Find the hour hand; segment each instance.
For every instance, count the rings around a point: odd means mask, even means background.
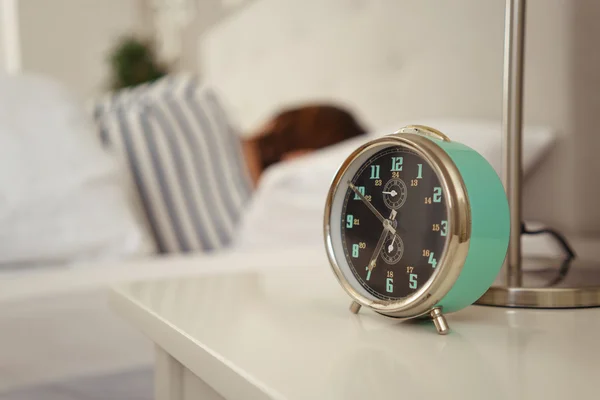
[[[348,185],[354,192],[371,211],[383,224],[385,220],[385,219],[377,210],[364,196],[352,182],[348,181]]]
[[[384,229],[376,246],[376,248],[369,263],[368,267],[369,273],[376,266],[377,260],[383,247],[386,238],[388,234],[388,230]]]

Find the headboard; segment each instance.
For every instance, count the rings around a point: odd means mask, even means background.
[[[199,63],[202,74],[223,93],[244,131],[248,132],[282,106],[313,100],[333,100],[348,106],[372,129],[392,126],[399,121],[451,117],[501,120],[504,24],[504,1],[458,0],[448,1],[426,0],[257,0],[243,7],[212,28],[200,41]],[[561,140],[527,184],[525,195],[525,213],[529,218],[538,219],[568,232],[599,233],[600,211],[593,199],[600,195],[600,186],[595,176],[600,170],[600,160],[591,148],[600,148],[600,136],[594,132],[596,110],[600,110],[600,60],[593,36],[600,37],[600,29],[591,16],[600,13],[600,3],[592,1],[530,0],[528,4],[525,85],[525,123],[550,126],[560,130]]]
[[[474,2],[474,7],[455,7],[456,2],[436,2],[435,19],[420,20],[409,16],[432,14],[430,2],[339,0],[319,1],[262,0],[253,3],[217,26],[207,35],[201,46],[201,70],[211,81],[215,81],[231,101],[244,127],[248,129],[274,111],[278,105],[313,99],[329,99],[341,101],[354,108],[375,128],[407,117],[474,116],[495,117],[500,116],[502,79],[503,3],[497,1],[494,8]],[[469,21],[470,29],[464,29],[462,21]]]

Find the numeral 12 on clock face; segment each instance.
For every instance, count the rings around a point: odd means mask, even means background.
[[[403,157],[392,157],[392,162],[391,171],[394,172],[398,171],[402,171],[403,167],[402,165],[403,163]]]

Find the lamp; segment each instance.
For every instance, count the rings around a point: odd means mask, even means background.
[[[510,225],[511,231],[508,251],[504,267],[505,275],[498,278],[497,284],[493,286],[478,300],[477,304],[510,307],[546,308],[575,308],[600,306],[600,265],[592,264],[576,260],[556,260],[548,258],[523,259],[521,249],[522,219],[522,130],[524,44],[526,17],[526,0],[506,0],[504,68],[503,127],[504,183],[511,213]]]

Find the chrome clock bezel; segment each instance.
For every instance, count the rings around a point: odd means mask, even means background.
[[[425,314],[432,310],[451,289],[461,272],[468,253],[471,234],[471,213],[465,184],[457,167],[448,154],[436,143],[424,135],[433,136],[447,140],[442,134],[436,131],[425,131],[418,126],[409,126],[401,129],[393,134],[369,141],[350,154],[338,169],[330,187],[326,202],[324,217],[324,234],[326,251],[334,274],[346,292],[358,303],[382,314],[400,318],[410,318]],[[448,223],[448,235],[443,252],[435,271],[428,281],[414,293],[402,299],[390,300],[382,300],[368,294],[356,279],[350,272],[350,267],[342,251],[335,252],[335,248],[341,249],[341,228],[339,215],[333,215],[334,201],[339,202],[338,197],[343,195],[348,187],[343,183],[352,177],[349,171],[356,170],[361,167],[356,162],[362,163],[367,158],[379,151],[392,146],[402,146],[413,151],[427,161],[439,178],[443,193],[446,197],[446,204]],[[340,232],[333,232],[334,227]]]

